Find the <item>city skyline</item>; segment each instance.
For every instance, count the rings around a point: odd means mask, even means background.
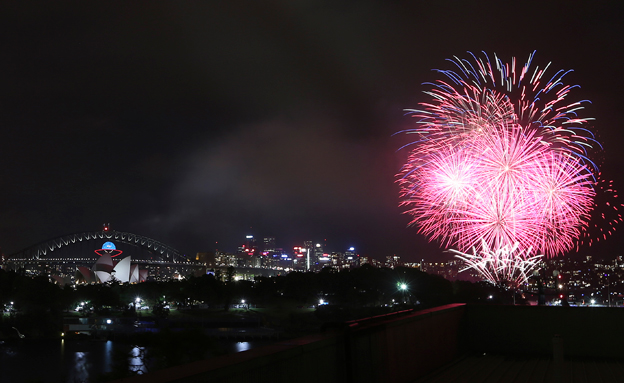
[[[624,191],[624,159],[619,150],[624,144],[619,112],[622,102],[622,24],[623,4],[541,3],[539,12],[546,20],[536,29],[525,25],[536,17],[534,7],[495,3],[491,7],[439,2],[432,4],[370,2],[364,5],[310,5],[279,2],[268,5],[235,1],[227,4],[153,4],[148,8],[135,4],[6,5],[0,15],[4,31],[0,112],[3,148],[0,163],[3,185],[0,197],[0,248],[6,256],[42,241],[71,233],[98,229],[102,222],[111,222],[113,228],[157,239],[189,255],[218,248],[235,249],[243,235],[275,236],[283,247],[325,238],[339,249],[355,246],[361,254],[381,258],[394,253],[410,261],[444,259],[444,248],[407,226],[411,218],[401,213],[396,176],[408,153],[398,149],[410,140],[395,133],[410,127],[413,121],[402,114],[425,100],[425,84],[436,77],[431,68],[446,68],[444,60],[468,51],[496,52],[503,60],[535,54],[555,67],[575,70],[565,80],[583,86],[582,95],[593,103],[586,108],[605,151],[600,168],[607,179],[615,179],[615,189]],[[581,249],[581,254],[616,256],[624,244],[621,227],[606,241]]]
[[[286,241],[278,236],[263,236],[248,234],[253,231],[245,231],[235,240],[230,247],[221,246],[216,242],[212,248],[206,249],[197,249],[191,253],[179,253],[189,260],[194,260],[200,254],[222,254],[235,255],[243,253],[253,246],[256,251],[248,255],[262,256],[267,248],[267,240],[270,241],[270,254],[284,254],[295,259],[297,253],[307,246],[313,248],[320,246],[324,254],[341,256],[348,252],[352,252],[359,257],[374,260],[374,264],[381,265],[389,258],[396,257],[400,258],[402,263],[417,264],[422,262],[433,263],[440,262],[444,263],[453,262],[463,265],[466,261],[457,256],[457,252],[451,251],[441,248],[435,248],[433,253],[419,253],[418,258],[412,254],[400,254],[384,251],[377,253],[362,253],[355,242],[343,246],[337,243],[330,238]],[[89,237],[101,230],[104,236],[108,230],[113,235],[130,236],[140,238],[144,241],[153,241],[159,243],[157,239],[144,237],[135,233],[120,232],[114,225],[105,224],[98,230],[91,230],[52,238],[32,244],[28,247],[12,254],[4,254],[6,261],[13,254],[28,258],[27,253],[32,253],[37,248],[45,248],[47,244],[67,242],[68,238],[76,235]],[[547,261],[553,261],[557,262],[568,258],[573,261],[592,258],[599,262],[611,262],[624,256],[623,251],[600,252],[598,247],[592,247],[589,252],[573,252],[552,258],[541,257],[540,263]],[[162,246],[170,246],[162,242]],[[171,251],[178,251],[174,247]]]

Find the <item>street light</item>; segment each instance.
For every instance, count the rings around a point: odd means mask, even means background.
[[[397,285],[399,290],[401,291],[403,299],[403,303],[406,303],[405,295],[408,289],[408,285],[405,283],[398,282]]]

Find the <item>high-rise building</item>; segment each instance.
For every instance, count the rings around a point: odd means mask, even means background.
[[[313,251],[313,255],[311,255],[311,266],[313,270],[318,271],[322,266],[318,267],[323,258],[325,258],[324,253],[324,249],[322,244],[317,242],[314,246]]]
[[[314,247],[314,252],[313,250],[314,258],[314,262],[318,262],[318,260],[322,257],[323,257],[324,250],[322,244],[320,243],[316,243]]]
[[[265,237],[263,241],[263,252],[272,252],[276,251],[275,240],[275,238],[273,237]]]
[[[355,253],[355,249],[354,247],[350,247],[344,254],[344,263],[349,265],[349,267],[355,267],[359,266],[359,257],[360,256]]]
[[[257,255],[258,253],[258,248],[256,242],[256,241],[253,235],[248,235],[245,237],[245,241],[238,249],[238,253],[242,253],[250,255]]]
[[[293,249],[293,268],[299,271],[307,271],[306,263],[307,255],[307,249],[303,246],[295,246]]]
[[[313,242],[311,241],[304,241],[304,245],[303,248],[305,249],[306,263],[306,271],[310,271],[312,263],[312,259]]]

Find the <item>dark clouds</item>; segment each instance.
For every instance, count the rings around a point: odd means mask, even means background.
[[[210,216],[212,212],[224,209],[219,217],[226,217],[242,225],[238,230],[253,226],[253,231],[278,236],[289,226],[300,227],[289,232],[299,232],[297,236],[304,240],[306,235],[331,237],[346,230],[336,225],[349,226],[354,218],[375,216],[394,205],[395,196],[392,192],[392,175],[396,165],[392,160],[392,149],[386,140],[355,140],[341,132],[335,122],[323,119],[316,111],[315,118],[308,120],[283,118],[244,126],[220,140],[207,142],[184,160],[186,171],[175,184],[173,197],[174,225],[184,225]],[[228,236],[221,230],[210,229],[203,225],[206,234],[216,238]]]
[[[394,153],[407,139],[391,136],[408,122],[401,118],[402,109],[412,107],[423,100],[421,83],[433,79],[431,68],[445,66],[444,59],[467,50],[496,52],[505,59],[514,54],[522,60],[536,48],[538,61],[576,70],[569,80],[582,84],[583,97],[593,100],[592,113],[605,148],[606,167],[617,173],[622,161],[618,148],[623,144],[618,112],[622,103],[622,6],[581,2],[461,4],[454,2],[349,2],[233,1],[218,5],[211,2],[99,2],[3,4],[0,13],[0,125],[2,129],[0,157],[0,247],[8,253],[53,236],[99,228],[102,222],[111,222],[115,228],[162,240],[188,253],[213,249],[217,240],[227,251],[246,233],[277,236],[279,245],[287,247],[297,241],[326,238],[337,247],[353,244],[366,253],[379,256],[397,253],[413,259],[436,249],[405,226],[408,218],[400,214],[394,177],[404,153]]]

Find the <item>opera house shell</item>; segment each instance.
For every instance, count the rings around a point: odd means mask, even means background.
[[[133,283],[144,282],[147,277],[147,269],[140,270],[138,264],[132,264],[130,256],[123,258],[115,265],[112,258],[109,254],[103,254],[96,262],[91,269],[83,266],[78,266],[75,280],[80,282],[91,283],[97,282],[102,283],[112,282],[129,283]]]

